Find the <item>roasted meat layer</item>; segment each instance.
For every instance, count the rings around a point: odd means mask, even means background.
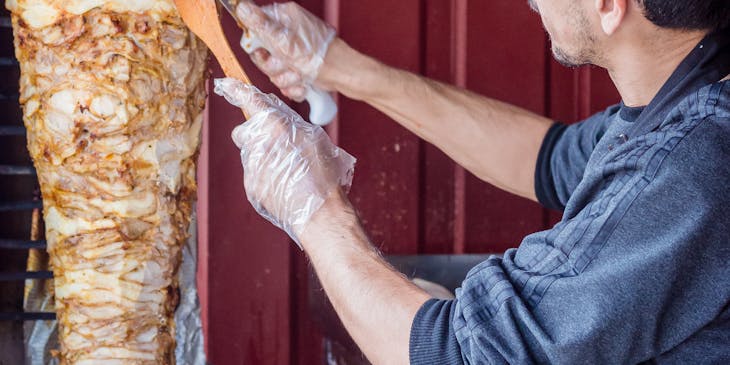
[[[174,364],[174,313],[177,302],[177,271],[181,258],[181,247],[187,237],[195,191],[195,165],[205,101],[206,48],[182,23],[171,0],[10,0],[5,3],[12,13],[16,54],[21,66],[20,100],[28,133],[28,147],[37,170],[43,197],[46,232],[55,280],[56,307],[58,315],[61,363],[67,364]]]

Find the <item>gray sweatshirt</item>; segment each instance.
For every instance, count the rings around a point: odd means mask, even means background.
[[[536,175],[537,196],[545,206],[563,210],[562,220],[550,230],[528,235],[517,249],[507,250],[503,258],[493,257],[471,270],[453,301],[429,300],[418,312],[411,329],[410,354],[412,364],[632,364],[641,363],[692,364],[730,364],[730,81],[719,82],[730,70],[730,33],[727,29],[708,36],[688,56],[648,107],[631,109],[620,104],[577,124],[569,126],[555,124],[546,137],[540,153]]]

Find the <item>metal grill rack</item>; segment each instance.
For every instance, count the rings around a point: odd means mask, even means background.
[[[30,200],[20,200],[4,199],[0,200],[0,214],[25,214],[29,211],[40,213],[42,206],[40,199],[33,199],[32,195]],[[49,271],[26,271],[14,272],[0,267],[0,282],[23,281],[30,279],[53,279],[53,274]],[[16,251],[21,250],[46,249],[46,242],[42,240],[25,240],[8,238],[0,236],[0,250],[9,250]],[[55,313],[45,312],[35,312],[31,313],[19,311],[21,312],[0,312],[0,321],[21,321],[44,320],[55,320]],[[6,165],[0,164],[0,178],[5,179],[32,177],[36,174],[33,166],[17,165]],[[17,74],[18,62],[13,56],[11,47],[3,47],[0,56],[0,73],[4,78],[9,74]],[[0,125],[0,145],[8,143],[9,139],[25,136],[26,132],[24,127],[16,125]],[[17,83],[6,82],[4,87],[0,88],[0,101],[7,103],[18,103]],[[0,18],[0,30],[5,34],[9,34],[11,26],[10,18],[3,14]],[[6,121],[18,124],[20,121]]]

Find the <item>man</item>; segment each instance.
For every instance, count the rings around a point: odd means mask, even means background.
[[[387,265],[371,245],[343,191],[349,183],[354,159],[334,146],[319,128],[308,125],[276,98],[231,80],[219,81],[216,90],[254,116],[232,134],[242,153],[247,194],[257,210],[291,235],[305,250],[344,325],[369,359],[375,364],[517,364],[540,363],[585,364],[646,362],[716,364],[730,363],[730,150],[730,3],[726,0],[530,0],[530,5],[539,13],[552,40],[554,56],[567,65],[593,64],[607,68],[622,97],[622,103],[573,126],[564,126],[524,110],[385,66],[353,50],[328,26],[293,3],[259,8],[245,0],[238,8],[238,16],[267,46],[251,55],[256,63],[288,97],[301,102],[310,83],[369,103],[443,151],[482,180],[565,213],[555,228],[526,237],[518,249],[507,251],[503,258],[492,258],[472,269],[453,300],[434,300]]]

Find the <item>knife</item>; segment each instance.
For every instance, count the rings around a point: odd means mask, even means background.
[[[310,114],[309,119],[314,124],[322,126],[329,124],[334,118],[337,113],[338,108],[334,100],[330,94],[312,85],[305,85],[306,91],[306,99],[310,106]],[[249,54],[253,53],[257,49],[262,48],[269,51],[256,35],[248,29],[238,19],[236,15],[235,8],[238,2],[237,0],[218,0],[220,3],[236,21],[239,26],[244,30],[240,43],[242,48]]]

